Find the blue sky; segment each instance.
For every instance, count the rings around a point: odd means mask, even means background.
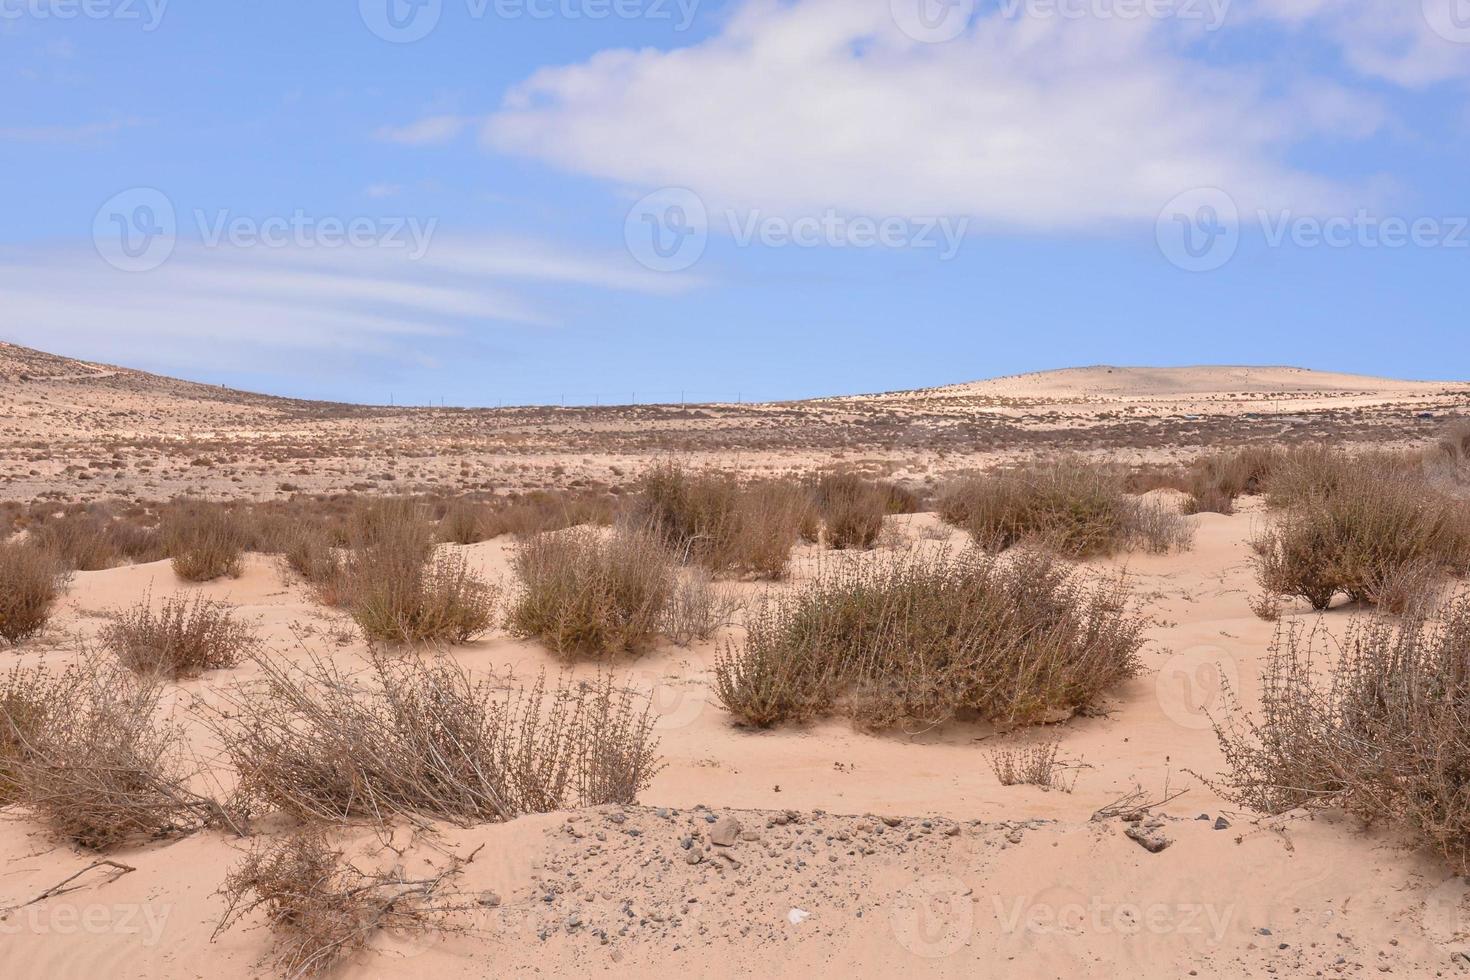
[[[179,0],[0,0],[0,203],[0,338],[69,354],[276,393],[357,401],[475,405],[780,398],[913,387],[1080,364],[1283,363],[1403,377],[1466,377],[1463,288],[1470,279],[1470,0],[374,0],[207,2]]]

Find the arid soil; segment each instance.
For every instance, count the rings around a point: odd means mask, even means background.
[[[418,872],[474,854],[454,888],[467,907],[447,936],[383,935],[342,976],[620,975],[916,975],[985,977],[1459,975],[1465,967],[1466,886],[1429,855],[1345,817],[1260,820],[1232,810],[1205,782],[1222,764],[1206,712],[1222,707],[1221,678],[1254,699],[1259,666],[1275,626],[1254,618],[1245,604],[1254,587],[1246,542],[1259,511],[1200,517],[1196,547],[1186,554],[1096,563],[1129,572],[1134,593],[1154,617],[1142,676],[1119,689],[1102,712],[1043,730],[1004,734],[982,725],[954,724],[937,731],[872,735],[839,721],[760,733],[736,727],[711,694],[710,668],[719,641],[684,650],[666,648],[617,668],[620,678],[653,698],[666,765],[637,807],[550,814],[469,829],[404,827],[388,842],[367,829],[345,832],[341,845],[365,864],[388,858]],[[212,935],[223,905],[214,891],[245,845],[215,832],[110,855],[137,870],[120,876],[94,869],[64,893],[12,913],[3,923],[5,973],[10,976],[227,978],[266,975],[269,935],[263,928]],[[349,664],[366,653],[342,614],[324,610],[268,559],[252,556],[241,579],[184,587],[165,563],[77,574],[50,635],[9,658],[14,664],[62,664],[87,652],[106,611],[181,590],[227,600],[258,623],[271,647],[293,657],[314,649]],[[93,861],[12,812],[0,832],[0,906],[26,902]],[[992,750],[1057,736],[1077,778],[1072,793],[1000,785],[988,764]],[[559,666],[542,648],[498,634],[448,653],[479,676],[522,679]],[[179,684],[174,711],[191,726],[189,705],[254,676],[248,665]],[[931,514],[896,518],[895,546],[941,547],[946,533]],[[466,547],[471,562],[491,577],[508,576],[508,541]],[[799,578],[828,557],[804,546],[798,557]],[[196,725],[193,748],[207,768],[216,751]],[[1130,829],[1170,842],[1154,854],[1128,836]],[[1138,792],[1147,813],[1120,814],[1116,802]],[[1322,623],[1337,632],[1352,613],[1334,610]],[[1288,611],[1287,623],[1316,621],[1303,609]]]
[[[1234,515],[1196,514],[1193,550],[1088,562],[1097,571],[1126,572],[1133,598],[1151,618],[1141,675],[1117,689],[1100,710],[1040,729],[1011,732],[959,721],[934,730],[870,734],[843,720],[757,731],[736,726],[712,692],[712,663],[740,626],[686,650],[668,646],[613,666],[618,681],[652,700],[665,765],[636,807],[604,807],[466,828],[437,824],[342,828],[333,841],[363,866],[396,863],[412,877],[465,859],[444,933],[379,935],[335,974],[342,977],[625,976],[1067,977],[1459,976],[1470,972],[1470,886],[1396,833],[1339,815],[1263,818],[1235,811],[1210,784],[1223,762],[1209,716],[1224,709],[1226,684],[1252,705],[1276,625],[1254,617],[1250,536],[1267,518],[1254,499]],[[1273,369],[1086,370],[900,394],[777,405],[441,411],[310,404],[245,395],[3,347],[0,352],[5,499],[280,495],[291,490],[519,488],[619,481],[662,453],[769,470],[864,460],[918,483],[1010,455],[1078,448],[1129,461],[1189,455],[1214,444],[1332,437],[1373,444],[1421,441],[1470,404],[1470,384],[1389,382]],[[111,869],[13,809],[0,812],[0,976],[78,978],[244,978],[270,975],[270,933],[259,926],[216,933],[225,902],[215,891],[248,845],[215,830],[109,854]],[[113,611],[180,593],[228,601],[283,658],[323,654],[346,666],[365,664],[368,649],[344,613],[324,607],[274,559],[250,554],[240,578],[186,585],[165,561],[74,574],[47,633],[15,650],[0,650],[0,668],[64,665],[100,654],[96,637]],[[188,732],[202,790],[231,779],[195,708],[260,675],[250,664],[174,684],[167,710]],[[499,631],[439,654],[507,687],[564,668],[546,649]],[[1056,738],[1076,784],[1068,791],[999,784],[991,753]],[[883,548],[963,548],[967,537],[927,513],[891,517]],[[510,581],[512,540],[503,538],[458,549],[490,580]],[[749,598],[801,583],[820,562],[854,560],[798,545],[793,583],[734,585]],[[1315,612],[1288,606],[1283,623],[1342,633],[1353,611]]]
[[[840,464],[922,485],[937,484],[948,474],[1012,458],[1072,451],[1129,464],[1190,457],[1203,449],[1230,445],[1328,440],[1399,445],[1430,439],[1445,417],[1470,408],[1470,384],[1402,382],[1282,368],[1077,369],[916,391],[785,403],[476,409],[391,408],[294,401],[219,389],[0,344],[0,498],[84,501],[115,498],[155,501],[186,494],[261,498],[303,492],[456,493],[623,485],[652,460],[669,457],[761,474]]]

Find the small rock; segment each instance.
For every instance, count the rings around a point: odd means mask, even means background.
[[[885,816],[881,818],[883,823],[890,828],[895,828],[901,826],[903,822],[903,819],[899,817]]]
[[[479,905],[486,908],[495,908],[500,906],[502,901],[499,895],[492,891],[487,891],[482,894],[478,900]]]
[[[1126,829],[1124,833],[1150,853],[1159,853],[1171,845],[1172,841],[1157,830],[1147,830],[1134,826]]]
[[[702,849],[698,848],[693,848],[688,851],[685,856],[685,862],[691,865],[696,865],[702,862],[705,856]]]
[[[1231,824],[1225,817],[1221,816],[1215,820],[1213,827],[1214,830],[1219,831],[1229,829]]]
[[[712,844],[723,847],[733,846],[740,838],[742,827],[739,821],[729,815],[719,819],[709,830],[708,837]]]

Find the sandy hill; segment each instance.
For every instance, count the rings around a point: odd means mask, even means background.
[[[1446,382],[1406,381],[1282,366],[1222,366],[1144,367],[1090,366],[1017,375],[928,389],[926,393],[953,396],[1024,398],[1057,401],[1109,398],[1132,400],[1191,398],[1208,395],[1253,395],[1276,396],[1433,393],[1444,390]]]

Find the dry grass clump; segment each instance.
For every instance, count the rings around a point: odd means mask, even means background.
[[[688,569],[679,577],[664,611],[661,629],[671,642],[680,647],[687,647],[698,641],[709,641],[720,628],[733,624],[736,615],[744,606],[744,601],[728,587],[715,583],[710,573],[704,569],[696,567]]]
[[[1228,767],[1220,779],[1226,797],[1257,812],[1276,814],[1298,807],[1341,807],[1371,822],[1402,824],[1445,856],[1461,874],[1470,868],[1470,665],[1464,654],[1470,647],[1470,602],[1461,599],[1440,610],[1436,619],[1418,615],[1395,621],[1376,616],[1355,621],[1341,645],[1332,644],[1325,631],[1282,630],[1267,656],[1259,718],[1247,714],[1233,698],[1216,728]]]
[[[1470,563],[1470,511],[1465,504],[1436,493],[1421,473],[1369,461],[1358,467],[1333,462],[1291,475],[1290,501],[1276,521],[1253,540],[1259,581],[1268,596],[1305,598],[1315,609],[1326,610],[1337,595],[1399,611],[1446,573],[1462,573]]]
[[[675,463],[656,466],[643,475],[630,508],[629,523],[648,529],[663,541],[670,552],[717,573],[747,574],[761,579],[779,579],[785,575],[791,550],[809,521],[811,504],[803,490],[793,484],[775,481],[743,483],[732,474],[710,471],[691,474]]]
[[[1077,775],[1074,771],[1068,779],[1070,766],[1060,759],[1060,739],[1047,741],[1030,747],[1011,747],[995,750],[990,756],[990,765],[1002,786],[1031,785],[1046,790],[1057,790],[1070,793],[1075,786]]]
[[[15,645],[33,637],[45,627],[56,601],[66,586],[69,576],[61,561],[54,553],[28,544],[0,541],[0,635],[10,644]]]
[[[521,537],[585,525],[606,526],[612,524],[615,516],[615,500],[607,494],[584,491],[533,491],[522,494],[512,494],[495,502],[486,516],[483,531],[486,540],[508,534]]]
[[[464,546],[482,542],[491,538],[493,511],[490,506],[482,502],[462,499],[452,502],[439,522],[438,528],[440,541]]]
[[[258,640],[255,629],[236,618],[231,607],[221,602],[178,595],[164,600],[156,613],[148,597],[132,608],[118,613],[101,631],[103,646],[124,666],[138,674],[164,677],[175,680],[200,676],[204,671],[233,668],[253,649]]]
[[[231,823],[219,805],[189,789],[183,765],[183,733],[156,721],[155,715],[163,688],[155,681],[143,681],[117,669],[71,668],[53,683],[43,678],[11,683],[10,692],[22,691],[20,701],[0,703],[0,722],[19,746],[9,764],[15,801],[62,838],[96,851],[191,832],[211,823]],[[37,706],[25,694],[45,696],[47,702]]]
[[[506,626],[517,637],[537,639],[564,658],[607,657],[645,652],[656,642],[675,591],[675,570],[663,545],[650,534],[626,529],[607,534],[591,529],[577,529],[539,536],[520,542],[512,561],[518,584]]]
[[[317,600],[328,606],[339,606],[344,600],[344,559],[334,542],[331,532],[325,528],[311,522],[299,522],[283,530],[280,540],[281,558],[287,568],[301,576],[310,587]]]
[[[238,577],[241,571],[241,555],[250,543],[249,530],[237,515],[223,506],[198,502],[186,502],[174,506],[165,514],[161,534],[175,573],[186,582],[207,582],[226,576]]]
[[[945,492],[940,503],[941,518],[968,531],[978,546],[991,551],[1001,551],[1022,543],[1042,546],[1072,558],[1090,558],[1137,547],[1160,553],[1187,545],[1192,536],[1183,517],[1154,502],[1137,500],[1125,492],[1125,476],[1119,469],[1068,457],[1058,461],[1002,470],[956,483]]]
[[[0,682],[0,808],[19,800],[18,766],[30,757],[33,745],[46,727],[55,708],[63,704],[65,693],[70,685],[71,676],[59,677],[42,668],[26,669],[15,667]]]
[[[122,562],[122,554],[112,540],[110,522],[95,514],[84,510],[62,515],[42,525],[33,532],[32,539],[37,545],[56,554],[65,566],[76,571],[97,571],[114,567]]]
[[[1136,673],[1146,620],[1129,609],[1124,582],[1091,580],[1048,555],[1026,552],[1004,559],[971,551],[959,556],[942,551],[833,563],[799,591],[769,598],[749,617],[745,641],[729,646],[716,665],[717,693],[725,707],[743,722],[758,726],[842,713],[876,729],[904,723],[932,726],[962,714],[1015,724],[1032,723],[1091,704],[1108,688]]]
[[[417,814],[467,823],[507,820],[522,814],[612,803],[634,803],[658,768],[651,714],[634,708],[631,693],[613,688],[610,676],[593,685],[565,683],[548,693],[544,676],[529,690],[504,693],[486,681],[474,682],[453,663],[374,657],[366,676],[354,677],[328,659],[313,656],[297,668],[258,655],[265,679],[260,686],[230,696],[213,725],[241,777],[237,799],[246,812],[284,812],[306,820],[385,819],[397,814]]]
[[[319,832],[307,831],[257,846],[227,876],[220,890],[227,906],[214,935],[218,935],[259,910],[274,937],[273,965],[286,977],[320,976],[364,947],[382,930],[418,931],[437,927],[455,907],[446,905],[437,895],[444,882],[459,872],[458,863],[431,877],[409,880],[400,868],[378,873],[366,873],[346,863],[342,853],[331,848]]]
[[[395,644],[464,643],[481,635],[493,626],[499,592],[470,569],[463,554],[434,553],[433,528],[411,501],[392,500],[377,503],[360,513],[352,531],[354,547],[342,558],[340,570],[326,572],[326,587],[337,589],[344,604],[367,639]]]
[[[1200,458],[1191,468],[1188,477],[1187,499],[1184,508],[1186,514],[1207,513],[1233,514],[1236,499],[1244,495],[1256,495],[1263,492],[1267,481],[1283,457],[1281,450],[1268,447],[1248,447]]]
[[[835,473],[821,475],[811,483],[811,493],[824,524],[826,545],[837,550],[865,550],[874,547],[882,533],[885,517],[891,514],[912,512],[917,506],[917,498],[893,484],[871,481],[851,473]]]

